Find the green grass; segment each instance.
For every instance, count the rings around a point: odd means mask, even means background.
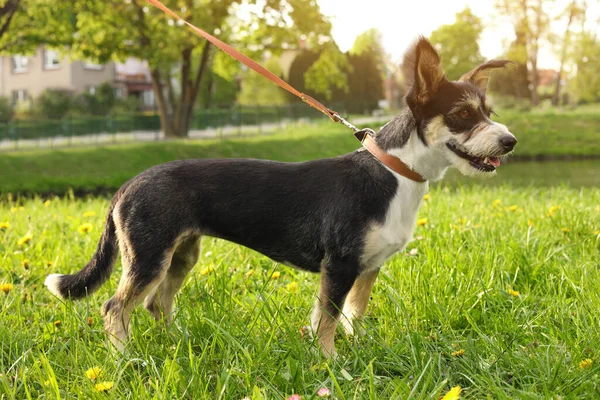
[[[14,192],[23,193],[65,193],[70,189],[77,191],[94,191],[100,188],[113,191],[130,178],[151,166],[176,159],[224,157],[246,157],[265,158],[286,161],[301,161],[344,154],[357,148],[358,144],[346,127],[329,122],[324,122],[315,126],[295,126],[275,135],[200,141],[176,141],[56,150],[42,150],[0,154],[0,193]],[[579,156],[600,155],[600,114],[589,108],[578,110],[561,112],[555,111],[518,112],[513,110],[500,111],[501,121],[507,124],[519,139],[515,157],[558,157],[570,155]]]
[[[339,360],[325,361],[312,341],[301,336],[298,329],[307,324],[317,289],[317,276],[279,265],[245,248],[205,237],[201,259],[178,297],[175,323],[167,328],[154,322],[141,307],[134,314],[131,344],[124,357],[107,350],[99,307],[114,292],[120,271],[119,263],[110,281],[92,297],[80,302],[60,302],[41,286],[46,274],[53,272],[73,272],[84,266],[95,249],[109,201],[101,198],[51,200],[46,207],[41,199],[29,199],[19,204],[0,202],[0,222],[9,222],[11,227],[0,232],[0,283],[13,283],[13,289],[0,297],[0,398],[164,398],[283,399],[295,392],[310,400],[321,386],[330,388],[335,399],[372,399],[437,398],[455,385],[462,386],[464,399],[500,399],[599,398],[600,352],[600,189],[527,189],[471,187],[454,190],[435,188],[419,213],[426,223],[416,229],[414,242],[386,263],[375,287],[365,324],[368,336],[356,339],[337,334]],[[96,365],[105,371],[101,380],[115,383],[107,393],[97,393],[84,371]],[[79,234],[77,228],[88,221],[94,228],[89,234]],[[21,247],[17,242],[29,232],[33,238]],[[580,368],[581,360],[592,359],[591,367]],[[278,280],[270,279],[273,270],[282,272]],[[407,254],[411,249],[418,249],[415,257]],[[287,285],[298,282],[297,292]],[[451,354],[464,348],[463,356]]]

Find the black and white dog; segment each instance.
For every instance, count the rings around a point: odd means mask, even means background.
[[[51,292],[62,298],[78,299],[92,293],[109,278],[119,249],[122,257],[123,272],[116,294],[102,306],[107,330],[116,346],[121,349],[126,341],[131,310],[142,301],[156,319],[171,319],[175,295],[198,259],[201,235],[218,237],[249,247],[279,262],[321,274],[320,292],[312,317],[312,327],[325,354],[335,355],[334,334],[339,320],[350,334],[354,331],[352,320],[363,315],[380,266],[393,254],[403,249],[411,239],[419,206],[428,188],[428,182],[416,182],[392,171],[366,151],[358,151],[335,158],[296,163],[243,159],[205,159],[176,161],[153,167],[127,182],[116,193],[109,208],[105,227],[96,252],[89,263],[80,271],[72,275],[51,274],[44,282]],[[407,51],[402,67],[407,85],[406,110],[382,128],[375,138],[377,145],[387,153],[397,157],[427,180],[440,180],[448,168],[454,166],[466,175],[492,175],[500,163],[499,157],[509,153],[516,144],[516,139],[505,126],[490,120],[491,109],[486,102],[486,88],[490,71],[505,65],[506,61],[489,61],[466,74],[458,81],[447,81],[438,55],[427,39],[421,38]]]

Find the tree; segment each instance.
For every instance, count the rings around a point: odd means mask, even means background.
[[[595,102],[600,101],[600,76],[598,73],[598,63],[593,61],[600,59],[600,39],[593,33],[587,32],[583,32],[578,40],[576,41],[574,53],[574,59],[576,60],[577,74],[573,82],[572,89],[578,100],[585,102]]]
[[[351,112],[360,112],[358,113],[370,112],[378,107],[378,102],[384,97],[383,88],[384,80],[386,72],[385,67],[388,58],[384,50],[382,42],[381,33],[375,29],[370,29],[359,35],[357,37],[349,55],[349,61],[351,68],[349,75],[349,84],[350,90],[349,97],[354,100],[354,104],[350,104],[346,107]]]
[[[283,90],[259,74],[252,70],[248,70],[244,74],[241,81],[241,90],[238,97],[238,103],[244,105],[281,105],[287,103],[287,99]],[[278,76],[282,76],[282,71],[277,58],[272,57],[263,65],[273,73]]]
[[[510,17],[513,22],[516,36],[524,38],[524,43],[528,68],[530,77],[531,93],[531,102],[534,106],[539,104],[539,99],[538,86],[539,80],[537,63],[538,61],[538,55],[541,43],[546,39],[549,32],[550,24],[550,20],[544,6],[549,0],[497,0],[496,6],[500,12]]]
[[[304,77],[306,88],[314,91],[315,93],[323,95],[327,100],[331,100],[335,89],[347,94],[348,90],[348,80],[347,76],[349,69],[348,57],[340,51],[338,46],[331,42],[325,45],[318,58],[308,69]]]
[[[71,1],[35,0],[0,0],[0,52],[14,54],[27,54],[33,52],[42,44],[52,47],[61,47],[69,44],[72,38],[74,22],[74,16]]]
[[[447,77],[452,80],[456,80],[466,72],[483,62],[478,43],[483,29],[483,25],[480,18],[473,14],[470,8],[468,7],[456,14],[456,20],[453,24],[443,25],[431,33],[430,39],[431,43],[436,47],[441,57]]]
[[[503,57],[511,61],[515,64],[504,68],[496,70],[491,76],[488,86],[490,93],[522,99],[530,99],[531,95],[531,91],[529,87],[529,81],[527,63],[527,57],[526,42],[524,34],[520,32],[509,47],[507,52]]]
[[[563,37],[562,46],[560,57],[560,67],[556,78],[554,91],[552,99],[552,104],[556,106],[560,101],[560,97],[561,79],[563,74],[565,62],[567,61],[568,51],[570,44],[571,34],[570,29],[572,24],[575,20],[584,16],[585,14],[585,9],[578,4],[577,0],[572,0],[571,2],[564,11],[560,17],[567,17],[567,23]]]
[[[77,14],[77,34],[73,46],[74,53],[82,58],[103,61],[133,57],[147,60],[150,67],[153,86],[163,130],[168,137],[186,135],[202,81],[210,67],[212,49],[209,43],[199,37],[179,22],[171,19],[142,0],[108,0],[104,1],[86,0],[74,0]],[[275,52],[286,46],[296,46],[303,34],[313,41],[329,35],[330,25],[321,14],[318,6],[314,0],[271,0],[261,3],[253,1],[233,0],[210,1],[206,0],[168,0],[163,3],[180,14],[183,18],[243,50],[248,50],[254,56],[268,50]],[[229,16],[241,14],[239,8],[244,6],[245,24]]]

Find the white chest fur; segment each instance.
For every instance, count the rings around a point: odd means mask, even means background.
[[[398,177],[398,189],[389,206],[384,222],[372,224],[367,231],[361,262],[363,271],[378,268],[393,254],[403,249],[412,238],[418,211],[423,198],[428,189],[428,183],[417,183],[402,177]]]

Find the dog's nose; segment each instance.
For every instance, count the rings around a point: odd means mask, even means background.
[[[510,135],[505,135],[500,139],[500,143],[504,148],[507,151],[511,151],[515,146],[517,142],[517,140],[514,136]]]

